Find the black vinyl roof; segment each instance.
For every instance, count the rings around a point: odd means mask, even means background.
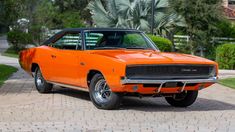
[[[130,29],[116,28],[67,28],[63,30],[62,29],[62,33],[64,30],[64,32],[68,31],[66,32],[73,31],[130,31],[141,32],[141,31],[134,29]]]
[[[54,40],[57,38],[58,38],[68,32],[74,32],[89,31],[119,31],[134,32],[143,32],[135,29],[131,29],[115,28],[67,28],[65,29],[64,29],[61,31],[57,33],[43,43],[45,45],[49,44]]]

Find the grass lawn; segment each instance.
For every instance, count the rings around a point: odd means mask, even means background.
[[[0,87],[4,82],[4,81],[8,79],[13,73],[17,71],[17,68],[14,67],[1,64],[0,65]]]
[[[235,89],[235,78],[226,78],[228,79],[223,79],[219,80],[219,83],[225,86]]]
[[[9,47],[11,48],[9,48],[3,53],[1,54],[4,56],[12,57],[17,58],[19,57],[18,53],[14,50],[12,49],[14,48]]]

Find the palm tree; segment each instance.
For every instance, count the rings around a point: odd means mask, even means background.
[[[112,27],[129,28],[133,28],[143,30],[148,32],[150,31],[151,13],[151,8],[152,0],[106,0],[104,5],[101,1],[102,0],[93,0],[95,1],[92,1],[88,4],[88,8],[90,11],[95,24],[98,27]],[[169,8],[169,5],[167,0],[156,0],[154,4],[155,5],[154,16],[155,23],[154,28],[155,26],[155,32],[161,35],[170,32],[174,26],[180,26],[184,25],[181,17],[174,12]]]

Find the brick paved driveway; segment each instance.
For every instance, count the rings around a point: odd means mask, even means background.
[[[190,107],[186,108],[174,108],[168,105],[163,98],[145,98],[141,99],[135,98],[124,98],[123,104],[120,110],[108,111],[96,109],[90,101],[88,93],[56,87],[53,93],[49,94],[39,94],[35,89],[32,78],[23,71],[19,69],[0,89],[0,131],[67,131],[75,132],[84,130],[87,131],[144,131],[162,131],[166,132],[171,131],[185,131],[189,132],[198,131],[219,131],[224,132],[226,131],[235,132],[235,90],[230,89],[217,84],[213,85],[208,89],[202,90],[196,103]],[[18,67],[17,60],[15,59],[0,56],[0,62]]]

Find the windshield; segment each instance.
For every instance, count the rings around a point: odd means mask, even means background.
[[[140,32],[126,31],[88,31],[90,32],[85,32],[85,42],[86,48],[87,50],[112,49],[150,49],[155,50],[157,49],[150,39],[147,38],[144,34]]]

